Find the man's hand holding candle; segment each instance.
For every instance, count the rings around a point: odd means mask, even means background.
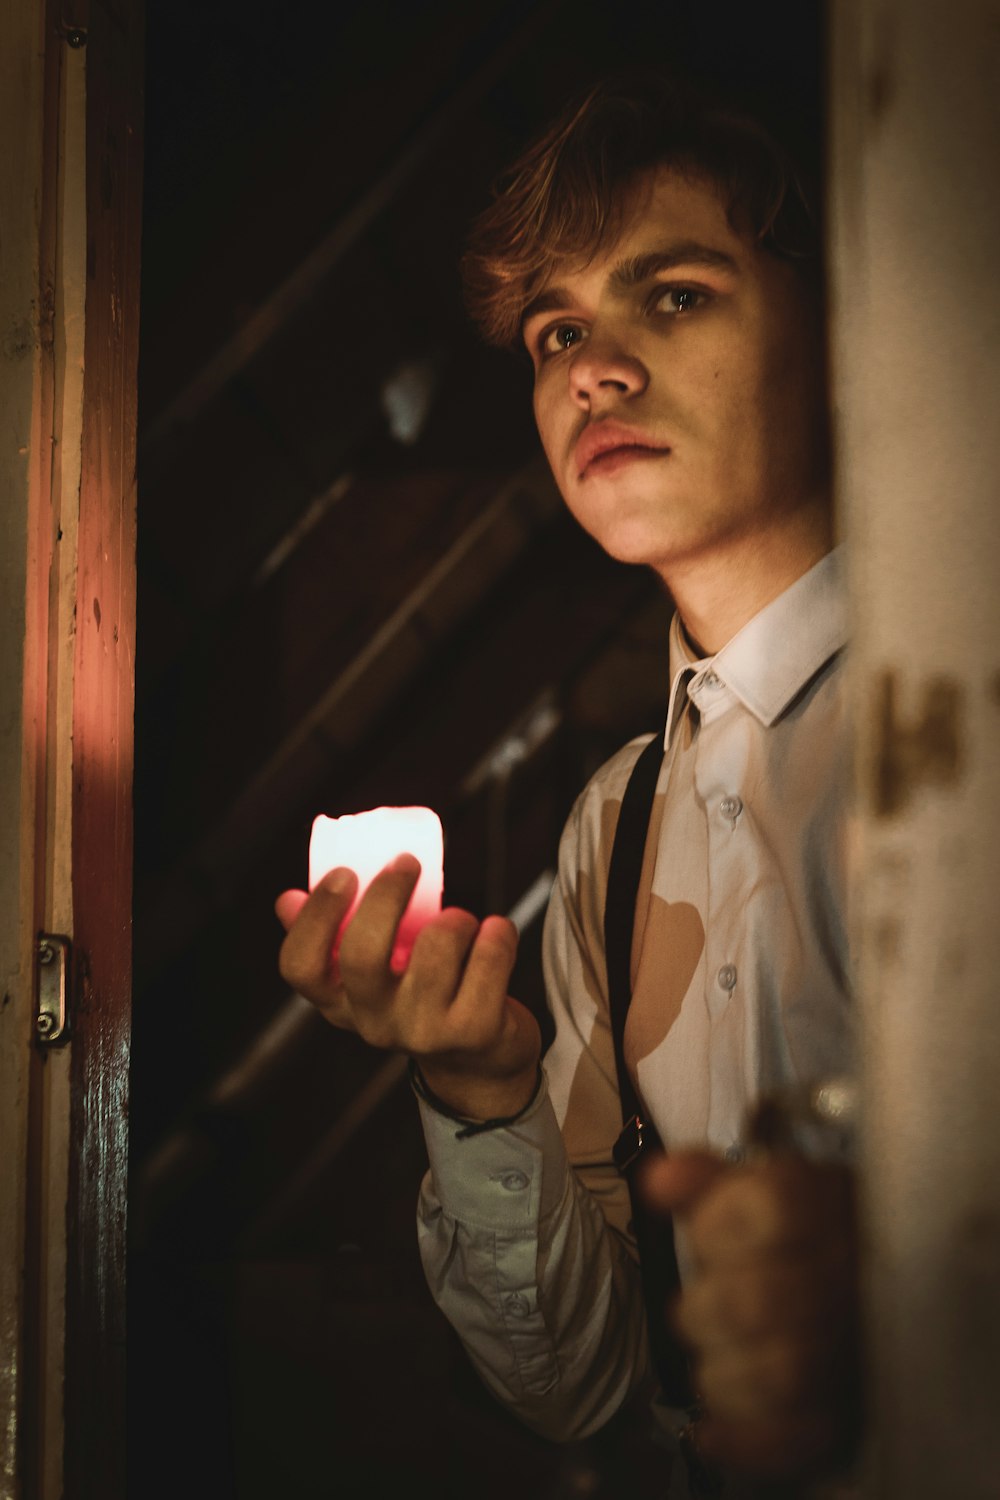
[[[314,1003],[333,1025],[353,1031],[376,1048],[401,1051],[415,1058],[430,1090],[449,1108],[469,1119],[482,1120],[515,1115],[529,1103],[536,1087],[541,1041],[536,1018],[506,992],[517,951],[517,929],[504,917],[492,916],[482,921],[457,908],[447,908],[431,918],[417,934],[406,969],[400,974],[392,962],[397,933],[420,875],[420,864],[411,854],[401,854],[372,880],[340,936],[357,889],[357,878],[349,868],[334,868],[310,892],[286,891],[277,899],[276,912],[287,932],[279,957],[284,980]]]

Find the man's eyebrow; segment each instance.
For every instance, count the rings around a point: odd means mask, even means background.
[[[736,260],[726,252],[694,241],[683,241],[624,260],[613,271],[610,278],[612,288],[618,292],[631,289],[654,276],[682,265],[694,265],[736,273],[739,269]]]
[[[725,252],[696,241],[681,241],[622,261],[611,273],[610,281],[613,292],[620,293],[631,289],[653,276],[682,265],[699,266],[737,273],[739,268],[735,259]],[[570,305],[573,299],[569,290],[560,286],[552,286],[544,289],[527,303],[521,315],[522,330],[530,319],[544,313],[563,309]]]
[[[523,310],[521,317],[521,325],[522,329],[531,318],[543,313],[564,308],[569,305],[572,299],[569,291],[561,287],[553,286],[545,289],[527,303]]]

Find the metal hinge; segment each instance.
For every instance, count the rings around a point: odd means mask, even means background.
[[[37,1010],[35,1020],[35,1035],[38,1043],[47,1046],[63,1043],[69,1040],[69,1026],[68,1005],[71,946],[70,940],[65,936],[42,933],[38,938],[36,953],[38,981],[37,988]]]

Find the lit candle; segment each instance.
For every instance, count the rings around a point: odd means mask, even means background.
[[[400,853],[410,853],[420,861],[421,874],[398,928],[391,966],[398,972],[404,969],[418,931],[441,910],[443,887],[443,829],[437,813],[424,807],[384,807],[334,819],[320,814],[314,819],[309,852],[309,890],[313,889],[326,873],[337,867],[351,868],[358,876],[358,889],[341,931],[374,877]]]

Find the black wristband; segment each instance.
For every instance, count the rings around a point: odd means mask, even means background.
[[[483,1121],[474,1121],[458,1113],[436,1096],[427,1084],[415,1059],[411,1057],[408,1064],[408,1072],[411,1085],[418,1098],[438,1113],[460,1124],[462,1128],[456,1132],[456,1139],[464,1139],[516,1123],[535,1103],[542,1085],[543,1073],[540,1061],[537,1070],[536,1085],[531,1097],[525,1106],[515,1114],[507,1117],[498,1117]]]

